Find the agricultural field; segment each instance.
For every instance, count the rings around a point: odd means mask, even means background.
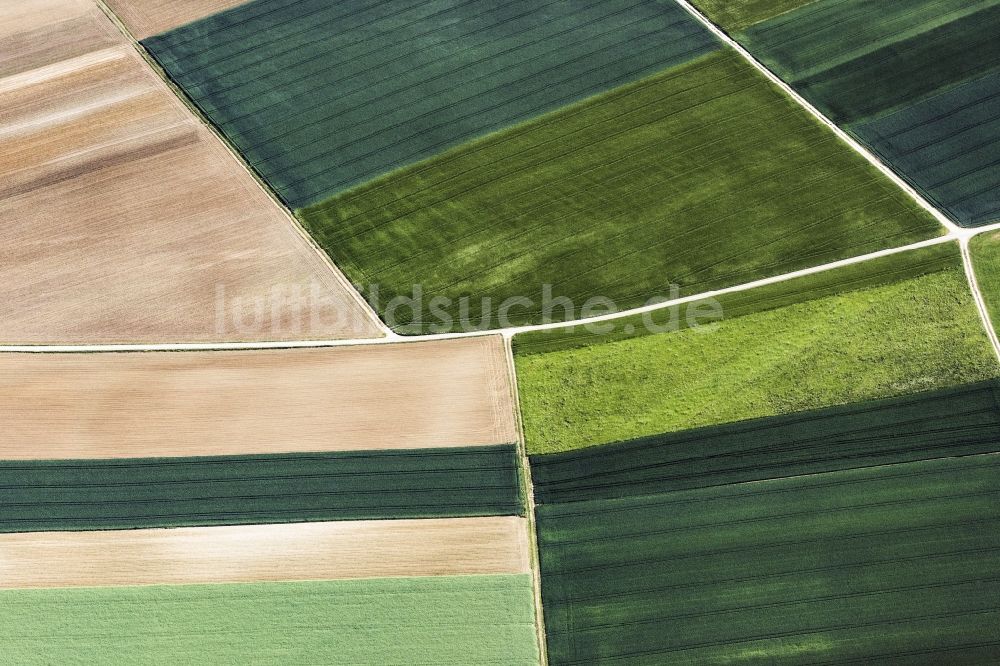
[[[563,349],[557,336],[529,334],[526,348],[515,342],[520,403],[529,452],[549,453],[685,429],[899,395],[983,380],[998,376],[1000,369],[971,296],[954,243],[905,254],[914,265],[908,267],[898,255],[739,294],[733,316],[727,314],[725,297],[718,301],[722,317],[700,322],[702,326],[652,335],[636,334],[595,345],[577,332],[567,332]],[[786,303],[797,284],[802,289],[800,301]],[[886,283],[886,273],[905,276]],[[843,279],[839,294],[831,289]]]
[[[731,31],[740,31],[763,21],[792,11],[818,0],[690,0],[694,6],[718,26]]]
[[[1000,220],[1000,198],[997,194],[1000,159],[1000,119],[996,112],[1000,88],[1000,66],[995,71],[952,88],[878,119],[855,126],[853,131],[878,154],[901,171],[929,199],[956,219],[971,227]]]
[[[121,36],[107,17],[88,1],[86,12],[73,0],[32,0],[1,11],[14,14],[0,50],[0,108],[5,109],[0,148],[0,280],[5,286],[5,315],[0,322],[0,342],[19,344],[298,339],[303,336],[366,338],[384,335],[376,320],[338,272],[314,250],[291,218],[259,186],[233,155],[205,129]],[[54,51],[27,52],[17,45],[43,38],[52,41]]]
[[[998,456],[990,454],[910,462],[654,494],[537,505],[538,528],[549,664],[691,664],[745,662],[776,664],[834,663],[995,663],[1000,656],[995,630],[998,610],[1000,552]]]
[[[974,269],[995,330],[1000,331],[1000,232],[984,233],[972,239],[970,246]]]
[[[511,666],[618,664],[1000,664],[1000,346],[989,323],[1000,323],[1000,93],[1000,0],[349,0],[21,0],[0,3],[0,283],[0,661],[19,663],[210,663]]]
[[[222,352],[180,352],[109,354],[0,355],[0,400],[4,407],[4,436],[0,442],[0,460],[29,460],[207,456],[306,452],[455,447],[514,443],[517,435],[508,367],[501,338],[490,336],[469,339],[316,349]]]
[[[513,296],[535,301],[509,310],[509,326],[578,317],[590,297],[610,298],[619,309],[640,306],[676,285],[681,295],[698,293],[939,235],[938,223],[734,53],[717,52],[608,94],[459,149],[300,212],[304,225],[356,285],[379,284],[381,300],[369,302],[402,334],[444,330],[429,301],[447,299],[440,308],[458,329],[496,327],[497,321],[485,319],[483,297],[494,307]],[[412,296],[413,284],[421,284],[426,301],[420,312],[388,312],[387,303],[396,296]],[[571,298],[576,309],[554,308],[549,318],[540,306],[542,284],[550,285],[554,296]]]
[[[711,0],[698,3],[751,52],[822,111],[874,151],[925,196],[959,224],[973,228],[1000,219],[997,166],[1000,159],[995,99],[1000,90],[1000,42],[994,37],[1000,29],[1000,3],[996,0],[915,0],[911,2],[875,3],[864,0],[819,0],[748,26],[744,11],[720,12]],[[785,3],[762,2],[775,10]]]
[[[904,396],[647,437],[626,442],[530,457],[535,501],[541,504],[626,497],[760,481],[772,478],[826,473],[851,468],[883,466],[932,458],[964,456],[996,452],[998,446],[996,436],[1000,428],[1000,382],[993,380],[947,389],[910,394]]]
[[[144,663],[152,659],[177,663],[251,663],[328,662],[401,666],[414,663],[465,666],[504,664],[527,666],[539,663],[533,616],[531,577],[525,574],[446,576],[247,584],[0,590],[0,628],[5,658],[18,663],[73,663],[82,655],[102,663]]]
[[[121,36],[112,24],[91,0],[20,0],[0,4],[0,89],[5,89],[10,85],[6,78],[121,44]]]
[[[717,48],[714,38],[677,5],[653,0],[588,0],[584,2],[509,0],[486,4],[459,0],[416,3],[404,0],[358,2],[348,5],[312,0],[288,3],[257,0],[142,42],[145,47],[291,208],[310,205],[348,188],[461,143],[634,80]]]
[[[136,39],[143,39],[184,25],[245,3],[246,0],[106,0],[106,4],[122,22]]]
[[[0,532],[125,529],[206,525],[263,524],[312,521],[463,517],[523,514],[517,454],[514,445],[496,445],[485,447],[466,447],[219,457],[42,461],[0,461]]]
[[[528,571],[527,524],[521,517],[482,517],[474,518],[324,522],[292,524],[105,531],[12,533],[0,535],[2,553],[0,588],[256,582],[386,577],[524,573]]]

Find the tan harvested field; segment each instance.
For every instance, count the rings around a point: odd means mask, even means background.
[[[355,521],[296,524],[84,532],[43,532],[0,535],[0,588],[19,588],[317,580],[377,577],[525,573],[529,571],[527,520],[516,517],[479,518]]]
[[[92,0],[3,0],[0,4],[0,78],[27,71],[122,43],[121,34]]]
[[[0,154],[0,198],[7,198],[98,169],[156,154],[165,149],[196,141],[198,129],[179,102],[164,93],[153,76],[142,76],[141,64],[133,50],[127,47],[118,47],[88,54],[0,81],[0,98],[4,110],[0,136],[3,148]]]
[[[289,215],[270,199],[220,141],[204,127],[117,32],[119,45],[40,65],[0,79],[0,281],[5,287],[5,305],[0,322],[0,343],[69,344],[368,338],[384,334],[375,318],[345,281],[310,244]],[[30,0],[42,17],[75,16],[79,2]],[[36,15],[7,11],[14,25],[30,32],[40,23]],[[108,17],[98,12],[103,25],[113,27]],[[12,52],[0,45],[0,61]]]
[[[233,352],[171,352],[103,354],[0,354],[0,459],[54,459],[176,456],[407,448],[502,444],[516,441],[515,421],[503,344],[499,336],[335,348]]]
[[[136,39],[142,39],[177,27],[215,13],[243,4],[249,0],[105,0],[107,4],[127,27]]]

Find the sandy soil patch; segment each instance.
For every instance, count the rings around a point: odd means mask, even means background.
[[[231,352],[175,352],[108,354],[0,354],[0,420],[4,431],[0,443],[0,459],[49,459],[178,456],[489,445],[516,441],[516,428],[502,340],[498,336],[338,348]]]
[[[527,520],[515,517],[333,522],[298,524],[92,532],[45,532],[0,535],[0,588],[52,587],[316,580],[404,576],[528,573]]]
[[[204,17],[247,2],[250,0],[106,0],[107,4],[132,33],[136,39],[142,39],[180,26]]]

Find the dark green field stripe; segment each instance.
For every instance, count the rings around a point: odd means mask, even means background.
[[[531,463],[536,502],[543,504],[638,495],[912,461],[938,457],[970,455],[1000,451],[1000,405],[996,380],[895,398],[656,436],[564,453],[532,456]]]
[[[767,664],[842,663],[885,655],[947,654],[965,663],[991,654],[1000,588],[1000,558],[998,454],[919,461],[766,480],[758,483],[697,488],[637,497],[538,505],[537,514],[542,590],[550,664],[673,664],[732,663],[754,654]]]
[[[1000,40],[995,39],[1000,27],[1000,6],[988,8],[925,33],[825,71],[793,82],[794,86],[836,122],[851,123],[915,101],[946,87],[986,72],[995,67],[1000,58]]]
[[[0,462],[0,531],[77,530],[309,521],[509,515],[522,515],[516,448],[512,445],[482,447],[184,458]]]
[[[998,68],[989,74],[873,121],[852,126],[851,131],[887,162],[899,169],[910,183],[965,226],[974,226],[991,222],[997,218],[1000,205],[1000,171],[994,167],[1000,155],[1000,62]]]

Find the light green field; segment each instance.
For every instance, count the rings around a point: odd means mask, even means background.
[[[518,354],[516,358],[521,403],[528,448],[532,453],[546,453],[696,427],[940,388],[997,376],[999,369],[953,247],[953,260],[947,269],[893,283],[850,291],[723,320],[709,326],[536,354]]]
[[[1000,330],[1000,232],[993,232],[980,235],[972,239],[970,246],[975,271],[980,290],[986,303],[994,329]]]
[[[538,664],[538,653],[534,621],[532,583],[529,575],[498,575],[254,584],[12,590],[0,591],[0,662],[15,664],[69,664],[73,663],[130,664],[433,664]]]
[[[817,0],[691,0],[691,4],[695,6],[716,24],[727,31],[740,31],[752,25],[790,11]]]

